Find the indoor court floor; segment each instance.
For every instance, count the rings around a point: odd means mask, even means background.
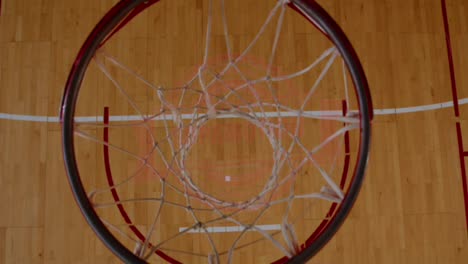
[[[371,152],[363,187],[354,207],[340,230],[310,263],[325,264],[468,264],[468,0],[319,0],[320,4],[335,18],[356,48],[368,78],[375,112]],[[113,0],[1,0],[0,25],[0,264],[35,264],[120,263],[118,259],[104,246],[84,220],[70,190],[63,163],[61,145],[61,133],[58,116],[62,93],[73,61],[81,45],[95,24],[117,1]],[[207,2],[202,0],[185,0],[194,1],[203,6]]]

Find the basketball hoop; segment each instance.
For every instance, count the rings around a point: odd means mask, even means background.
[[[149,27],[142,31],[152,35],[159,21],[170,20],[170,10],[182,10],[177,1],[141,0],[121,0],[98,23],[81,48],[71,70],[63,96],[61,116],[64,159],[70,184],[75,198],[89,224],[108,248],[125,263],[149,263],[162,259],[170,263],[190,262],[195,259],[213,263],[237,263],[246,254],[257,263],[303,263],[316,254],[336,233],[349,213],[356,199],[363,181],[369,150],[372,113],[372,104],[365,75],[355,51],[342,31],[334,21],[314,0],[287,0],[271,1],[269,10],[261,10],[266,16],[259,26],[247,25],[239,28],[255,28],[255,35],[231,32],[235,12],[242,4],[237,1],[217,0],[203,1],[202,6],[183,17],[204,21],[202,37],[192,36],[186,41],[200,41],[202,50],[194,50],[194,58],[199,58],[195,73],[185,78],[180,86],[158,80],[175,72],[179,66],[170,60],[163,61],[165,54],[157,48],[151,53],[152,44],[159,45],[166,40],[174,45],[185,45],[169,32],[153,43],[151,35],[141,43],[148,57],[154,56],[155,72],[147,66],[137,67],[138,60],[113,54],[134,40],[127,38],[138,26]],[[300,27],[295,25],[302,25],[306,42],[295,48],[287,34]],[[307,51],[295,62],[292,58],[295,49]],[[178,53],[187,53],[187,49],[172,48],[173,58],[179,58]],[[251,58],[253,54],[259,58],[255,64]],[[96,101],[86,101],[87,94]],[[239,162],[229,162],[234,155]],[[97,155],[84,155],[84,150]],[[219,142],[209,141],[219,136]],[[210,60],[218,56],[223,60]],[[249,250],[256,253],[250,257]]]

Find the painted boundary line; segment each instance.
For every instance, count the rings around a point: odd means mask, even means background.
[[[463,137],[460,123],[458,120],[456,123],[456,130],[458,145],[459,157],[460,163],[460,167],[462,178],[462,185],[464,199],[465,211],[466,220],[467,232],[467,236],[468,234],[468,183],[466,167],[465,162],[465,153],[463,149]]]
[[[460,115],[459,110],[459,102],[458,98],[456,81],[453,58],[453,53],[448,18],[446,0],[441,0],[441,4],[445,34],[447,53],[450,73],[454,112],[455,116],[458,120],[456,122],[456,133],[458,145],[458,150],[459,154],[463,193],[465,212],[466,230],[468,236],[468,187],[465,160],[466,153],[463,149],[463,136],[459,119]]]
[[[446,1],[445,0],[441,0],[443,20],[444,24],[444,28],[446,41],[447,52],[449,67],[450,76],[451,84],[452,94],[454,105],[454,112],[456,117],[459,117],[459,105],[457,104],[458,100],[458,96],[457,89],[455,74],[453,59],[453,54],[451,42],[450,28],[449,27],[447,11],[446,5]]]
[[[114,186],[114,181],[112,176],[112,172],[110,164],[109,145],[108,146],[109,138],[108,128],[109,120],[109,108],[105,106],[104,113],[102,119],[105,126],[103,130],[103,141],[107,143],[103,145],[103,149],[104,161],[106,172],[106,176],[109,186]],[[143,244],[147,239],[133,223],[122,204],[120,202],[120,198],[115,188],[112,188],[111,192],[114,200],[117,204],[117,207],[123,219],[130,229],[138,238]],[[178,262],[174,262],[174,260],[163,252],[158,249],[154,252],[163,259],[170,263],[180,263]],[[102,232],[98,235],[102,237]],[[104,241],[104,237],[100,239]]]
[[[436,110],[453,107],[455,105],[461,105],[468,104],[468,98],[464,98],[455,103],[451,101],[442,103],[400,108],[374,109],[374,115],[391,115],[412,113]],[[25,115],[2,113],[0,113],[0,120],[24,121],[33,122],[55,123],[59,123],[60,121],[59,117],[55,116],[45,116]],[[110,116],[108,121],[113,122],[142,121],[141,117],[137,115],[128,115],[126,116],[120,115]],[[306,111],[305,114],[312,116],[325,116],[329,115],[340,116],[342,115],[342,110],[337,110],[335,111]],[[75,121],[79,123],[88,122],[102,122],[104,121],[102,116],[85,116],[81,117],[76,117]],[[150,119],[155,121],[168,120],[172,120],[172,115],[162,115]],[[294,112],[281,112],[282,117],[295,116],[298,114]],[[273,117],[277,116],[278,112],[268,112],[264,114],[268,117]],[[193,115],[191,114],[184,114],[180,116],[183,119],[192,119]],[[224,115],[217,118],[237,118],[233,115]]]
[[[186,231],[188,233],[223,233],[236,232],[240,232],[244,231],[245,228],[241,226],[218,226],[214,227],[206,227],[206,232],[205,229],[192,229],[189,227],[180,227],[178,232],[182,232]],[[264,231],[281,230],[281,225],[277,224],[274,224],[270,225],[255,225],[255,228],[257,228]],[[253,230],[247,230],[247,232],[248,232]]]

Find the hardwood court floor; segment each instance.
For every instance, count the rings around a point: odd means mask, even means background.
[[[464,264],[468,259],[468,235],[456,125],[460,124],[464,151],[468,151],[468,104],[460,105],[460,114],[457,118],[452,107],[422,112],[392,115],[377,115],[373,123],[373,142],[367,177],[355,207],[336,236],[310,263],[383,264],[387,263]],[[103,245],[85,222],[70,192],[61,156],[60,127],[57,123],[34,122],[0,119],[0,263],[71,263],[120,263]],[[321,0],[320,2],[336,19],[352,41],[360,56],[369,80],[375,109],[390,109],[429,105],[452,101],[452,90],[441,4],[441,0]],[[0,113],[39,116],[57,116],[63,88],[70,68],[78,49],[95,23],[117,1],[107,0],[98,1],[92,0],[2,0],[0,20]],[[446,0],[453,52],[454,69],[459,100],[468,98],[468,3],[464,0]],[[468,168],[468,159],[463,160]]]

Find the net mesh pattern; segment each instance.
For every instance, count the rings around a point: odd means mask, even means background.
[[[145,240],[137,239],[103,218],[109,229],[134,242],[135,254],[147,260],[159,250],[175,251],[164,247],[169,241],[188,234],[197,233],[205,236],[210,245],[210,252],[206,254],[191,252],[183,252],[206,257],[209,263],[219,263],[222,255],[231,263],[235,250],[249,245],[240,243],[243,236],[254,231],[289,258],[296,255],[300,249],[298,238],[288,214],[294,201],[302,199],[318,199],[340,204],[345,195],[342,188],[321,165],[316,156],[319,151],[351,130],[359,129],[360,123],[357,111],[348,111],[346,115],[339,111],[307,111],[306,107],[320,87],[321,82],[334,63],[340,61],[340,55],[335,46],[328,47],[308,66],[296,72],[284,75],[274,76],[274,60],[283,26],[288,1],[281,0],[276,3],[256,35],[240,54],[234,55],[231,45],[224,0],[209,0],[203,61],[194,76],[182,87],[164,87],[151,82],[102,49],[98,51],[94,59],[95,63],[137,114],[132,123],[113,124],[105,124],[104,127],[121,126],[139,126],[151,132],[151,122],[159,122],[163,126],[165,135],[161,138],[156,138],[150,133],[151,149],[144,155],[139,155],[87,133],[82,127],[87,123],[77,123],[75,133],[88,140],[125,154],[140,163],[137,170],[129,174],[127,178],[104,189],[93,190],[89,195],[91,201],[95,201],[96,196],[120,188],[134,179],[142,169],[149,169],[158,177],[161,188],[161,196],[118,200],[107,203],[93,203],[96,209],[132,203],[155,202],[159,203],[153,221],[144,234]],[[264,134],[271,146],[273,164],[263,188],[251,198],[241,201],[234,201],[206,193],[193,179],[193,175],[187,163],[191,150],[199,141],[200,131],[209,122],[217,119],[235,119],[247,121]],[[110,70],[109,64],[131,74],[156,94],[160,107],[156,113],[146,114]],[[271,52],[263,77],[251,79],[239,65],[244,62],[247,55],[272,22],[275,30],[271,45]],[[319,75],[302,98],[303,103],[296,108],[282,103],[275,87],[279,83],[296,78],[318,68]],[[194,223],[175,234],[155,243],[150,240],[155,234],[163,210],[165,206],[175,207],[188,212]],[[278,199],[273,195],[275,191],[295,181],[300,170],[307,165],[312,165],[326,184],[319,191],[297,193],[293,187],[289,187],[289,194]],[[308,119],[334,121],[344,125],[312,148],[305,144],[299,132],[301,123]],[[227,63],[220,69],[214,69],[209,62],[212,39],[213,15],[220,11],[227,59]],[[220,249],[213,238],[213,225],[220,221],[231,223],[238,234],[228,249]],[[285,208],[279,230],[272,232],[263,229],[257,225],[258,220],[272,207],[284,203]],[[342,64],[344,94],[348,103],[349,97],[345,63]],[[236,216],[246,211],[253,212],[255,216],[247,222],[239,220]],[[234,72],[239,81],[234,86],[227,82],[225,77]],[[150,159],[156,155],[163,166],[164,172],[152,165]],[[184,199],[184,203],[173,200],[165,194],[170,190]],[[259,85],[266,87],[269,92],[268,99],[256,90]],[[286,119],[293,120],[294,129],[286,129],[284,123]],[[203,218],[197,213],[207,211],[217,217]],[[214,10],[213,1],[220,1],[220,10]],[[302,153],[301,158],[293,157],[293,149]],[[179,92],[177,100],[170,94],[175,90]],[[161,148],[164,143],[169,150]]]

